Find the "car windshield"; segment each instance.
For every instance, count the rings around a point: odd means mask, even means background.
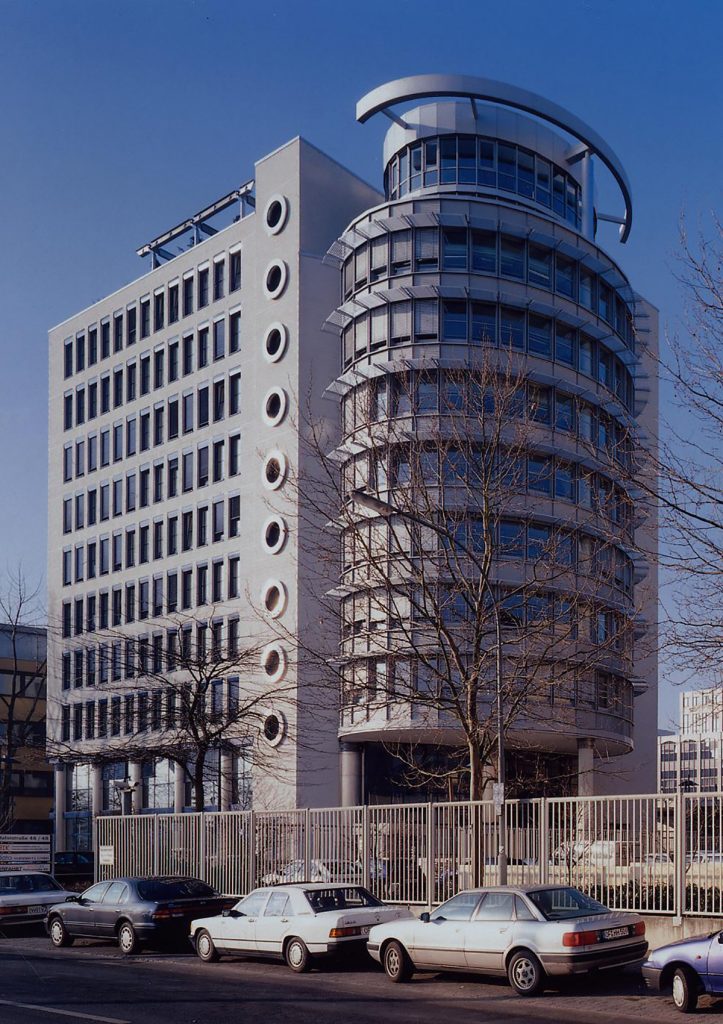
[[[138,894],[141,899],[151,901],[161,901],[178,899],[215,897],[219,895],[216,890],[200,880],[190,878],[188,879],[155,879],[145,880],[138,883]]]
[[[367,890],[357,886],[334,887],[317,890],[307,890],[305,895],[314,913],[319,913],[338,910],[351,910],[366,907],[378,907],[384,905]]]
[[[0,876],[0,896],[41,891],[62,891],[62,887],[49,875],[41,874],[23,873],[23,874]]]
[[[609,909],[595,900],[572,887],[560,887],[533,891],[528,893],[528,897],[542,913],[547,920],[563,920],[601,914],[609,913]]]

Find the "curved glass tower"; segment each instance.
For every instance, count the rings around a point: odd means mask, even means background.
[[[638,552],[655,548],[655,530],[629,481],[647,424],[658,411],[646,363],[655,342],[655,311],[636,295],[617,263],[595,242],[598,221],[617,221],[623,243],[632,225],[632,197],[623,168],[607,144],[577,118],[543,99],[499,83],[456,76],[421,76],[383,85],[359,101],[358,120],[383,112],[392,122],[384,142],[384,203],[356,218],[330,250],[342,272],[342,297],[332,321],[342,332],[342,367],[334,388],[342,397],[342,435],[338,453],[344,484],[341,657],[345,682],[340,730],[343,800],[394,796],[387,748],[398,743],[435,756],[466,741],[458,719],[428,697],[430,687],[445,692],[444,641],[430,681],[428,632],[420,661],[420,559],[437,572],[435,615],[445,618],[438,596],[460,570],[474,576],[484,561],[489,604],[495,606],[500,637],[490,628],[487,643],[502,647],[501,672],[509,678],[523,636],[544,635],[544,682],[531,687],[526,709],[505,717],[508,776],[517,776],[522,793],[529,768],[545,792],[590,792],[616,788],[614,780],[655,762],[655,665],[644,639],[655,610],[656,580]],[[595,209],[593,164],[612,176],[622,195],[624,213],[617,218]],[[419,531],[432,522],[434,541],[411,538],[400,557],[398,530],[417,516]],[[488,454],[498,467],[496,490],[482,501],[479,469]],[[493,727],[494,677],[479,687],[483,722]],[[454,613],[467,623],[474,609],[458,607]],[[617,758],[613,774],[597,769]],[[423,485],[422,501],[414,485],[415,471]]]

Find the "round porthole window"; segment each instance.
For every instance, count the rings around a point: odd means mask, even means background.
[[[264,282],[264,291],[267,297],[271,299],[276,299],[282,294],[286,286],[288,278],[288,268],[285,262],[281,260],[274,260],[268,266],[265,273]]]
[[[279,194],[275,194],[269,198],[265,208],[264,217],[265,229],[269,235],[277,235],[285,226],[288,218],[289,210],[289,203],[287,198]]]
[[[276,682],[282,678],[286,669],[287,659],[284,651],[278,644],[271,644],[266,647],[262,653],[261,660],[261,666],[268,682]]]
[[[276,554],[281,550],[285,542],[288,530],[285,522],[280,516],[271,516],[265,521],[262,531],[262,544],[267,553]]]
[[[286,732],[286,722],[284,716],[279,712],[270,712],[264,718],[262,724],[262,733],[265,740],[269,745],[275,747],[283,740]]]
[[[287,346],[288,338],[288,331],[285,325],[277,322],[271,324],[267,329],[264,339],[264,355],[267,361],[272,363],[280,360],[284,354]]]
[[[286,458],[280,451],[276,450],[269,453],[266,457],[263,468],[263,478],[264,486],[270,490],[276,490],[283,484],[287,471],[287,463]]]
[[[262,588],[261,601],[265,611],[273,618],[277,618],[282,615],[286,608],[288,596],[286,588],[284,584],[277,580],[273,579],[267,581]]]
[[[263,417],[266,424],[273,427],[281,423],[285,416],[287,409],[287,396],[285,391],[281,388],[276,387],[270,390],[265,397],[263,408]]]

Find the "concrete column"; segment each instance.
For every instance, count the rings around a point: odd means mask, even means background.
[[[139,814],[142,806],[142,773],[141,764],[137,762],[130,762],[128,767],[129,773],[129,781],[135,785],[131,797],[131,812],[134,814]]]
[[[92,792],[91,796],[92,806],[92,815],[94,819],[103,813],[103,801],[102,768],[100,764],[91,766]]]
[[[174,813],[178,814],[183,813],[185,806],[185,792],[186,788],[185,779],[185,772],[182,766],[175,764],[174,767],[175,772],[174,777]]]
[[[232,800],[232,785],[233,755],[227,752],[221,752],[220,757],[220,811],[229,811]]]
[[[351,743],[341,742],[340,747],[341,804],[346,807],[360,805],[363,799],[362,792],[362,751],[360,745]]]
[[[66,811],[66,773],[65,766],[62,762],[54,765],[54,788],[55,818],[54,824],[55,830],[55,851],[65,851],[67,847],[65,820],[64,816]]]
[[[594,746],[594,740],[590,738],[578,739],[578,796],[583,796],[587,797],[595,795]]]

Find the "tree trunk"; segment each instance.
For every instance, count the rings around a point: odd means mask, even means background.
[[[203,812],[205,807],[204,790],[204,774],[206,754],[206,750],[197,750],[193,773],[193,798],[195,811],[199,812]]]
[[[484,776],[484,765],[480,756],[479,743],[471,739],[468,742],[468,751],[470,778],[469,787],[469,800],[476,801],[482,799],[486,780]]]

